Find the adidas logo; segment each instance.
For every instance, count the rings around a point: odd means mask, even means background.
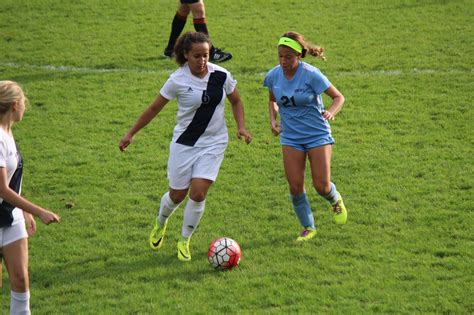
[[[190,86],[187,91],[188,92],[193,92],[193,90]]]

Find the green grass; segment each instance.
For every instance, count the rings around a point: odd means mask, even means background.
[[[157,254],[148,249],[146,242],[161,195],[167,189],[166,168],[169,141],[175,121],[176,103],[170,103],[151,125],[141,131],[125,154],[118,151],[118,142],[176,67],[172,62],[161,58],[177,1],[99,1],[3,0],[0,9],[0,78],[18,81],[26,90],[31,103],[23,121],[13,129],[25,159],[24,196],[61,214],[62,224],[46,227],[38,222],[39,232],[30,239],[31,304],[34,314],[263,313],[473,313],[473,148],[472,109],[474,36],[472,27],[473,1],[346,1],[207,0],[206,7],[208,26],[216,46],[232,51],[235,59],[223,65],[234,74],[246,108],[247,125],[255,140],[249,147],[233,138],[235,126],[229,109],[227,113],[231,141],[218,179],[208,195],[206,212],[192,243],[193,262],[184,265],[177,260],[175,246],[180,232],[182,209],[173,216],[163,250]],[[299,228],[288,199],[278,139],[271,136],[267,115],[267,92],[262,86],[264,73],[277,64],[276,42],[281,33],[293,29],[326,49],[328,63],[306,59],[320,68],[347,98],[345,107],[332,124],[335,141],[332,174],[350,212],[347,226],[335,226],[326,205],[306,181],[309,196],[320,231],[315,241],[297,247],[293,241]],[[244,250],[240,269],[223,273],[213,271],[205,259],[209,242],[223,235],[236,239]],[[8,313],[9,293],[8,276],[4,274],[0,313]],[[185,30],[193,30],[189,19]]]

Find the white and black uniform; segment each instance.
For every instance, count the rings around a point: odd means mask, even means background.
[[[23,163],[21,155],[16,145],[14,138],[5,131],[0,128],[0,168],[6,168],[9,185],[9,187],[17,193],[21,195],[21,187],[23,171]],[[0,248],[22,238],[27,237],[23,214],[22,210],[12,205],[0,198]]]
[[[178,103],[177,123],[174,129],[172,141],[170,145],[170,153],[168,165],[168,178],[170,182],[170,187],[174,189],[187,189],[192,178],[203,178],[215,181],[228,143],[228,132],[224,115],[224,105],[226,96],[234,91],[237,83],[226,69],[208,62],[208,74],[202,79],[194,76],[191,72],[187,63],[171,74],[167,81],[160,90],[160,95],[169,100],[176,98]]]

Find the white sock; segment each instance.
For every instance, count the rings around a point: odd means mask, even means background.
[[[173,214],[174,210],[180,205],[180,203],[176,204],[173,202],[169,196],[169,192],[166,192],[161,199],[159,213],[157,219],[159,224],[164,225],[169,217]]]
[[[30,315],[30,307],[29,305],[30,295],[29,291],[25,292],[17,292],[11,291],[10,313],[10,315]]]
[[[189,199],[187,203],[184,211],[184,215],[182,229],[182,236],[186,238],[190,237],[197,227],[203,215],[205,207],[205,200],[201,201],[202,202],[197,202],[191,199]]]

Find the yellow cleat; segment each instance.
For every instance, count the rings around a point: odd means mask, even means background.
[[[299,237],[298,237],[296,241],[298,242],[302,242],[307,241],[311,239],[317,234],[317,230],[315,229],[309,228],[305,228],[301,233]]]
[[[335,223],[341,225],[345,224],[347,220],[347,211],[342,199],[342,198],[339,194],[339,198],[337,202],[333,205],[332,206],[333,215]]]
[[[189,261],[191,260],[191,256],[189,248],[190,238],[187,239],[178,241],[177,246],[178,259],[181,261]]]
[[[152,250],[158,250],[162,247],[167,225],[167,220],[166,223],[162,226],[160,226],[156,220],[155,224],[153,229],[149,237],[149,244]]]

